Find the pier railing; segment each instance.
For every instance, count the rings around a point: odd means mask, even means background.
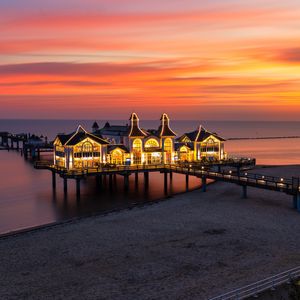
[[[169,169],[177,173],[180,173],[188,175],[192,175],[200,177],[206,177],[210,179],[223,181],[261,188],[282,191],[289,193],[292,193],[294,191],[300,191],[299,186],[299,178],[284,178],[272,176],[268,176],[260,174],[256,174],[245,172],[233,172],[233,170],[216,172],[217,171],[205,170],[204,166],[200,168],[187,167],[189,168],[179,167],[174,165],[170,165]]]
[[[34,167],[38,169],[47,169],[57,171],[60,173],[64,173],[66,175],[91,175],[97,173],[104,173],[108,172],[116,173],[114,172],[133,171],[143,171],[160,170],[164,170],[167,166],[163,164],[147,165],[133,165],[105,166],[105,165],[97,167],[93,167],[77,169],[68,169],[53,164],[48,161],[37,161],[34,163]]]
[[[285,192],[289,194],[294,194],[300,192],[299,182],[299,178],[284,178],[273,176],[252,173],[245,171],[242,172],[230,170],[213,171],[209,166],[199,164],[195,165],[191,164],[185,167],[173,164],[142,165],[126,166],[105,166],[105,165],[94,168],[73,169],[69,170],[65,168],[57,166],[45,161],[39,161],[35,163],[35,168],[40,169],[48,169],[57,173],[65,177],[74,177],[91,176],[103,173],[103,174],[129,172],[149,172],[153,171],[168,172],[172,172],[195,176],[202,178],[204,177],[209,179],[234,183],[241,185]]]
[[[238,300],[245,299],[252,296],[256,296],[260,293],[270,289],[272,290],[276,287],[286,283],[290,283],[294,280],[300,277],[300,267],[296,267],[286,271],[264,279],[245,286],[231,291],[210,299],[208,300]]]

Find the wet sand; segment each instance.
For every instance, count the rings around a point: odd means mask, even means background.
[[[258,280],[293,267],[300,265],[300,214],[292,208],[292,197],[281,193],[249,188],[248,199],[241,199],[241,187],[231,184],[221,182],[210,185],[206,193],[199,190],[177,196],[162,202],[107,215],[88,218],[57,226],[0,239],[0,299],[205,299]],[[258,173],[289,177],[300,175],[300,166],[261,168]]]

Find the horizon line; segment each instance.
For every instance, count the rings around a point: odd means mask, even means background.
[[[83,119],[76,118],[72,119],[68,118],[0,118],[0,121],[17,121],[15,120],[22,121],[78,121],[76,120],[84,121],[129,121],[126,119],[113,119],[108,118],[104,119],[94,119],[96,118],[87,119],[83,118]],[[215,122],[300,122],[299,120],[282,120],[278,119],[270,120],[244,120],[236,119],[238,120],[220,119],[216,120],[212,119],[170,119],[170,121],[195,121],[200,122],[198,121]],[[140,119],[140,121],[159,121],[159,119]]]

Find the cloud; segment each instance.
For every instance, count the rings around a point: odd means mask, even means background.
[[[281,51],[281,52],[278,56],[279,60],[286,62],[293,63],[300,63],[300,48],[292,48],[288,49],[285,49]]]
[[[153,66],[145,64],[134,64],[100,63],[70,63],[48,62],[42,62],[40,63],[10,64],[8,65],[0,65],[0,76],[15,75],[42,75],[73,76],[73,77],[86,75],[90,76],[94,75],[95,76],[103,75],[108,76],[118,74],[123,74],[136,73],[147,72],[158,69],[158,67]]]
[[[106,82],[86,81],[88,80],[83,81],[77,80],[51,80],[45,81],[28,81],[12,82],[0,83],[0,86],[5,87],[10,87],[31,86],[35,86],[56,85],[67,86],[80,87],[93,87],[104,86],[108,86],[111,84],[107,82]]]

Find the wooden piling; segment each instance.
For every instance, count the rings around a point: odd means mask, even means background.
[[[102,179],[102,175],[100,174],[96,176],[96,183],[98,187],[102,188],[103,180]]]
[[[237,171],[237,175],[240,176],[240,165],[238,165],[236,169]]]
[[[206,192],[207,188],[207,180],[205,176],[203,176],[202,179],[202,192]]]
[[[80,178],[76,178],[76,194],[77,198],[80,198]]]
[[[187,173],[185,177],[186,181],[185,179],[186,183],[186,186],[190,185],[189,184],[189,176]]]
[[[300,208],[298,204],[300,196],[299,191],[299,186],[300,182],[299,177],[292,177],[292,189],[294,193],[293,198],[293,207],[299,211],[300,211]]]
[[[165,194],[167,192],[168,186],[168,173],[166,172],[164,172],[164,188]]]
[[[67,183],[67,179],[65,176],[63,179],[64,191],[65,197],[67,194],[68,187]]]
[[[293,195],[293,207],[294,209],[298,209],[298,196],[299,198],[298,194],[294,194],[296,195]]]
[[[300,212],[300,194],[298,191],[297,193],[293,195],[293,206],[296,210],[297,209],[298,212]]]
[[[125,174],[127,175],[124,175],[124,190],[127,191],[128,191],[129,187],[129,175]]]
[[[24,159],[27,160],[28,158],[28,150],[26,146],[27,145],[23,145],[23,149]]]
[[[148,188],[149,184],[149,173],[148,172],[144,172],[144,185],[146,189]]]
[[[109,189],[112,190],[113,186],[113,175],[111,174],[109,174]]]
[[[54,191],[56,188],[56,175],[55,171],[52,171],[52,187]]]

